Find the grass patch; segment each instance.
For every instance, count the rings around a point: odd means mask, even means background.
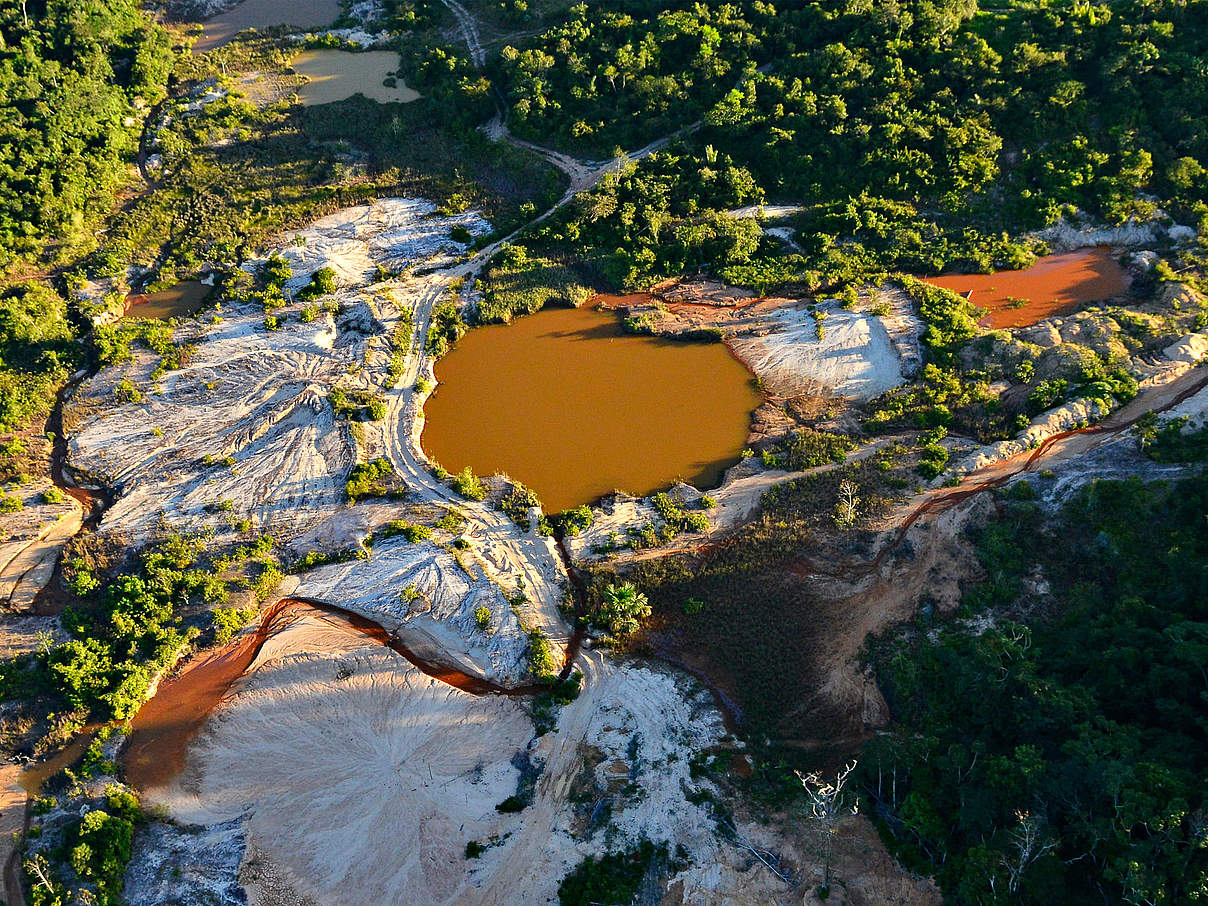
[[[582,284],[576,269],[542,257],[530,257],[523,246],[513,245],[504,247],[494,259],[486,275],[483,298],[477,309],[477,320],[483,323],[508,322],[515,316],[534,313],[548,304],[579,307],[594,294],[590,288]]]

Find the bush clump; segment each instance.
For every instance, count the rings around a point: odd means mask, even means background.
[[[468,466],[451,479],[451,488],[461,496],[469,500],[482,501],[487,495],[487,488],[485,482],[473,473],[472,469]]]
[[[531,528],[531,522],[529,516],[530,509],[534,507],[540,508],[542,504],[536,492],[517,482],[513,482],[500,501],[500,508],[521,530],[528,532]]]
[[[214,631],[214,639],[216,644],[222,645],[229,641],[233,636],[257,615],[259,609],[254,606],[248,606],[243,608],[220,607],[215,609],[211,615]]]
[[[631,903],[643,878],[654,863],[667,860],[666,846],[657,847],[647,839],[637,846],[625,851],[609,853],[600,857],[587,857],[561,882],[558,893],[560,906],[624,906]]]
[[[630,581],[619,584],[609,584],[602,591],[596,606],[592,608],[589,617],[591,623],[604,629],[618,638],[623,638],[637,631],[644,620],[648,619],[651,614],[651,608],[647,596]]]
[[[529,631],[528,636],[529,641],[527,655],[529,670],[539,679],[550,679],[554,677],[556,672],[556,666],[548,638],[542,628],[538,627]]]
[[[351,471],[347,480],[345,489],[347,499],[353,502],[372,497],[386,496],[389,492],[383,480],[394,476],[394,468],[386,458],[378,458],[369,462],[357,464]]]
[[[428,526],[412,523],[398,518],[388,523],[376,533],[375,537],[386,539],[403,535],[409,543],[417,543],[430,539],[433,530]]]
[[[437,305],[433,310],[425,342],[426,351],[435,358],[441,358],[469,329],[453,300],[446,300]]]
[[[299,300],[308,301],[333,293],[337,289],[336,272],[330,267],[322,267],[315,271],[309,284],[300,291],[297,296]]]

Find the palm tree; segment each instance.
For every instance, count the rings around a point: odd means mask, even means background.
[[[620,637],[628,635],[636,631],[640,626],[641,621],[649,617],[652,611],[646,595],[630,582],[626,582],[618,586],[611,584],[605,588],[597,622],[613,634]]]

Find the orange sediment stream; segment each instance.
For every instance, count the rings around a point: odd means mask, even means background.
[[[1112,249],[1100,247],[1042,258],[1029,268],[1017,271],[1001,271],[991,274],[952,275],[922,278],[927,282],[967,296],[974,305],[988,311],[981,324],[995,329],[1028,326],[1050,317],[1068,313],[1089,302],[1106,300],[1123,292],[1128,287],[1128,278],[1113,256]]]

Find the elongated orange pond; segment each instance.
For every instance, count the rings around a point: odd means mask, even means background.
[[[690,343],[622,334],[617,315],[593,308],[552,308],[518,319],[511,324],[472,329],[436,366],[438,386],[426,404],[422,446],[429,457],[454,473],[468,466],[479,475],[503,473],[535,490],[550,514],[596,500],[618,489],[643,496],[681,479],[704,489],[718,485],[724,469],[736,462],[748,438],[751,412],[762,402],[751,375],[723,344]]]

